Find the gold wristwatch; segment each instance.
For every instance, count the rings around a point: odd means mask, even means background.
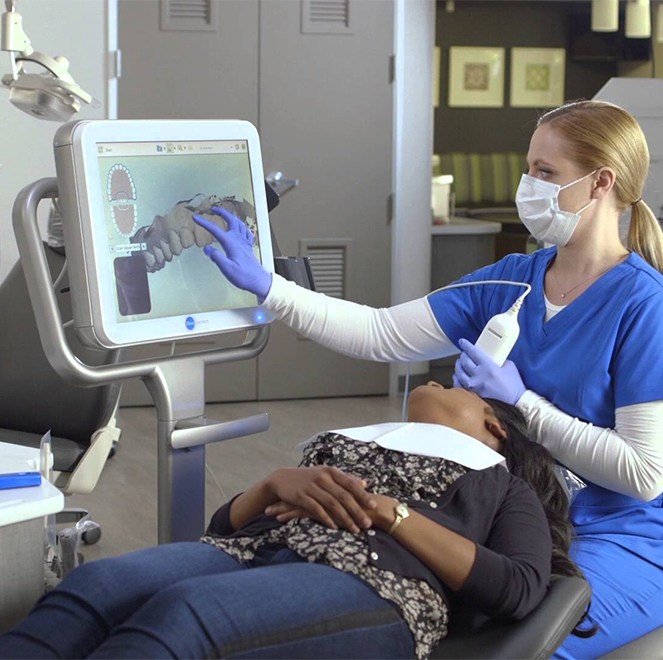
[[[409,510],[407,505],[399,502],[394,508],[395,519],[388,531],[389,534],[392,534],[405,518],[409,517]]]

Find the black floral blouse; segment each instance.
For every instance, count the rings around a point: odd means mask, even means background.
[[[283,544],[308,561],[322,563],[357,576],[367,583],[383,598],[395,604],[412,633],[418,658],[427,657],[438,641],[447,635],[448,607],[443,594],[423,579],[408,578],[380,568],[372,564],[368,536],[376,533],[371,529],[356,535],[344,530],[334,530],[309,519],[294,520],[256,536],[241,536],[241,529],[231,537],[206,535],[201,540],[217,547],[240,561],[251,561],[258,547],[266,543]],[[375,443],[357,441],[342,435],[329,432],[315,437],[305,448],[300,466],[326,465],[333,466],[366,480],[370,492],[387,495],[400,500],[434,500],[469,469],[446,459],[404,453],[383,448]]]

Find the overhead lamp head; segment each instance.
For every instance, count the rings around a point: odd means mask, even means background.
[[[81,107],[82,103],[89,104],[93,102],[92,97],[78,86],[68,72],[68,61],[62,57],[51,58],[44,54],[33,51],[30,55],[17,57],[16,61],[19,65],[19,72],[15,79],[10,73],[2,77],[2,84],[8,88],[10,102],[20,109],[37,118],[60,122],[69,120]],[[28,62],[42,66],[46,70],[42,73],[26,73],[24,66]]]
[[[1,80],[2,85],[8,89],[10,102],[20,109],[37,118],[61,122],[69,120],[81,107],[81,103],[99,105],[91,96],[78,86],[68,70],[70,61],[61,56],[54,57],[34,51],[22,26],[22,17],[14,9],[13,0],[5,0],[8,11],[2,14],[0,25],[0,50],[9,51],[12,72],[3,76]],[[28,73],[25,68],[27,63],[39,66],[43,71],[39,73]]]

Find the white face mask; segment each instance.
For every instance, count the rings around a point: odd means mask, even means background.
[[[560,190],[569,187],[593,174],[596,170],[563,186],[542,180],[523,173],[517,190],[515,200],[520,219],[530,232],[537,240],[561,246],[567,245],[580,219],[580,214],[594,201],[593,199],[586,205],[576,212],[560,211],[558,197]]]

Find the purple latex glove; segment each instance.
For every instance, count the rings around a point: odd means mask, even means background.
[[[221,228],[215,224],[198,215],[193,215],[193,220],[199,225],[211,233],[223,248],[223,252],[209,244],[203,248],[204,253],[216,264],[223,274],[231,283],[239,288],[249,291],[257,296],[260,303],[264,301],[270,290],[272,282],[272,275],[263,268],[253,252],[254,237],[252,231],[241,220],[225,209],[218,207],[212,207],[212,211],[223,218],[227,224],[227,231]]]
[[[512,405],[516,404],[526,389],[516,365],[508,359],[501,368],[483,351],[465,339],[460,339],[459,343],[462,353],[456,362],[453,380],[454,386],[463,388],[474,392],[483,398],[493,398]]]

